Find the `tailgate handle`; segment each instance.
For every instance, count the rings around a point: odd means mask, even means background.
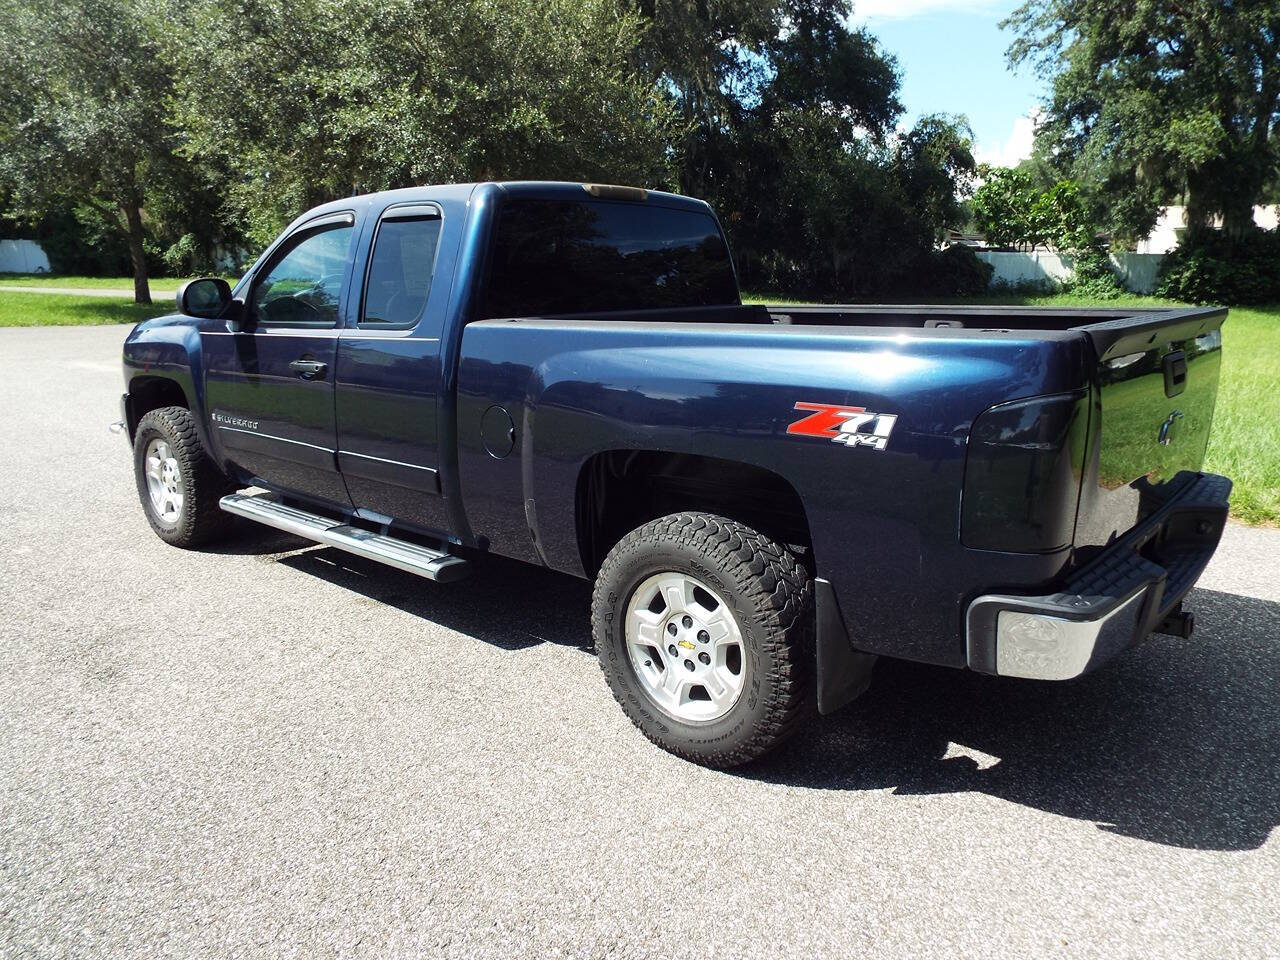
[[[1177,396],[1185,390],[1188,370],[1186,357],[1184,351],[1178,350],[1165,355],[1163,359],[1163,369],[1166,397],[1172,397]]]

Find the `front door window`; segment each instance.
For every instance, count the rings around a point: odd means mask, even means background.
[[[270,267],[255,283],[251,299],[252,316],[258,324],[336,327],[351,239],[355,229],[350,225],[344,224],[302,233],[289,241],[276,254]]]

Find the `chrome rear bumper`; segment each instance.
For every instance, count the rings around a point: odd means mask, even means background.
[[[1176,612],[1214,553],[1225,525],[1231,482],[1225,477],[1203,473],[1167,501],[1155,505],[1146,519],[1078,572],[1058,590],[1041,596],[986,594],[971,601],[965,617],[968,667],[980,672],[1035,679],[1068,680],[1084,674],[1146,638]]]

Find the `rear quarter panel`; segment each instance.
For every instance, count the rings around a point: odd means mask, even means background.
[[[815,330],[798,326],[531,320],[470,323],[463,334],[458,383],[459,487],[469,526],[465,542],[583,576],[575,516],[575,497],[582,466],[594,454],[619,448],[697,454],[750,463],[778,474],[796,490],[804,504],[818,574],[832,581],[853,640],[860,649],[930,662],[964,664],[960,631],[964,602],[976,589],[1042,582],[1062,569],[1069,552],[1031,557],[967,550],[959,544],[959,513],[966,440],[972,419],[993,402],[1079,388],[1085,378],[1085,341],[1079,334],[980,333],[942,328],[904,333],[853,328]],[[786,427],[805,416],[797,401],[853,405],[898,417],[886,450],[845,446],[820,438],[788,434]],[[498,460],[481,443],[480,420],[493,404],[509,411],[517,437],[511,454]]]

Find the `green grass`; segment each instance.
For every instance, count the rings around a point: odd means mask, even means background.
[[[1233,308],[1223,329],[1224,353],[1220,386],[1205,469],[1231,477],[1235,483],[1231,509],[1233,517],[1255,524],[1280,524],[1280,305],[1260,308]]]
[[[1231,308],[1223,333],[1224,352],[1218,396],[1204,469],[1231,477],[1235,484],[1231,505],[1232,517],[1253,524],[1280,525],[1280,306]],[[1171,302],[1149,297],[1129,296],[1103,304],[1067,294],[1035,296],[993,295],[964,301],[972,304],[1052,306],[1169,306]],[[743,294],[744,302],[774,304],[798,302],[795,298]]]
[[[33,274],[16,274],[0,273],[0,289],[30,287],[56,287],[86,289],[108,289],[126,291],[133,291],[133,277],[108,277],[55,274],[51,273]],[[154,298],[156,290],[171,291],[176,290],[188,277],[151,277],[149,282]],[[240,277],[224,277],[234,286]]]
[[[98,277],[45,273],[43,274],[0,274],[0,288],[34,286],[76,288],[133,290],[133,277]],[[182,281],[172,278],[151,278],[150,284],[153,288],[169,290],[175,289]]]
[[[0,327],[111,324],[131,324],[170,312],[174,309],[167,297],[151,305],[138,305],[125,298],[114,298],[34,293],[0,289]]]

